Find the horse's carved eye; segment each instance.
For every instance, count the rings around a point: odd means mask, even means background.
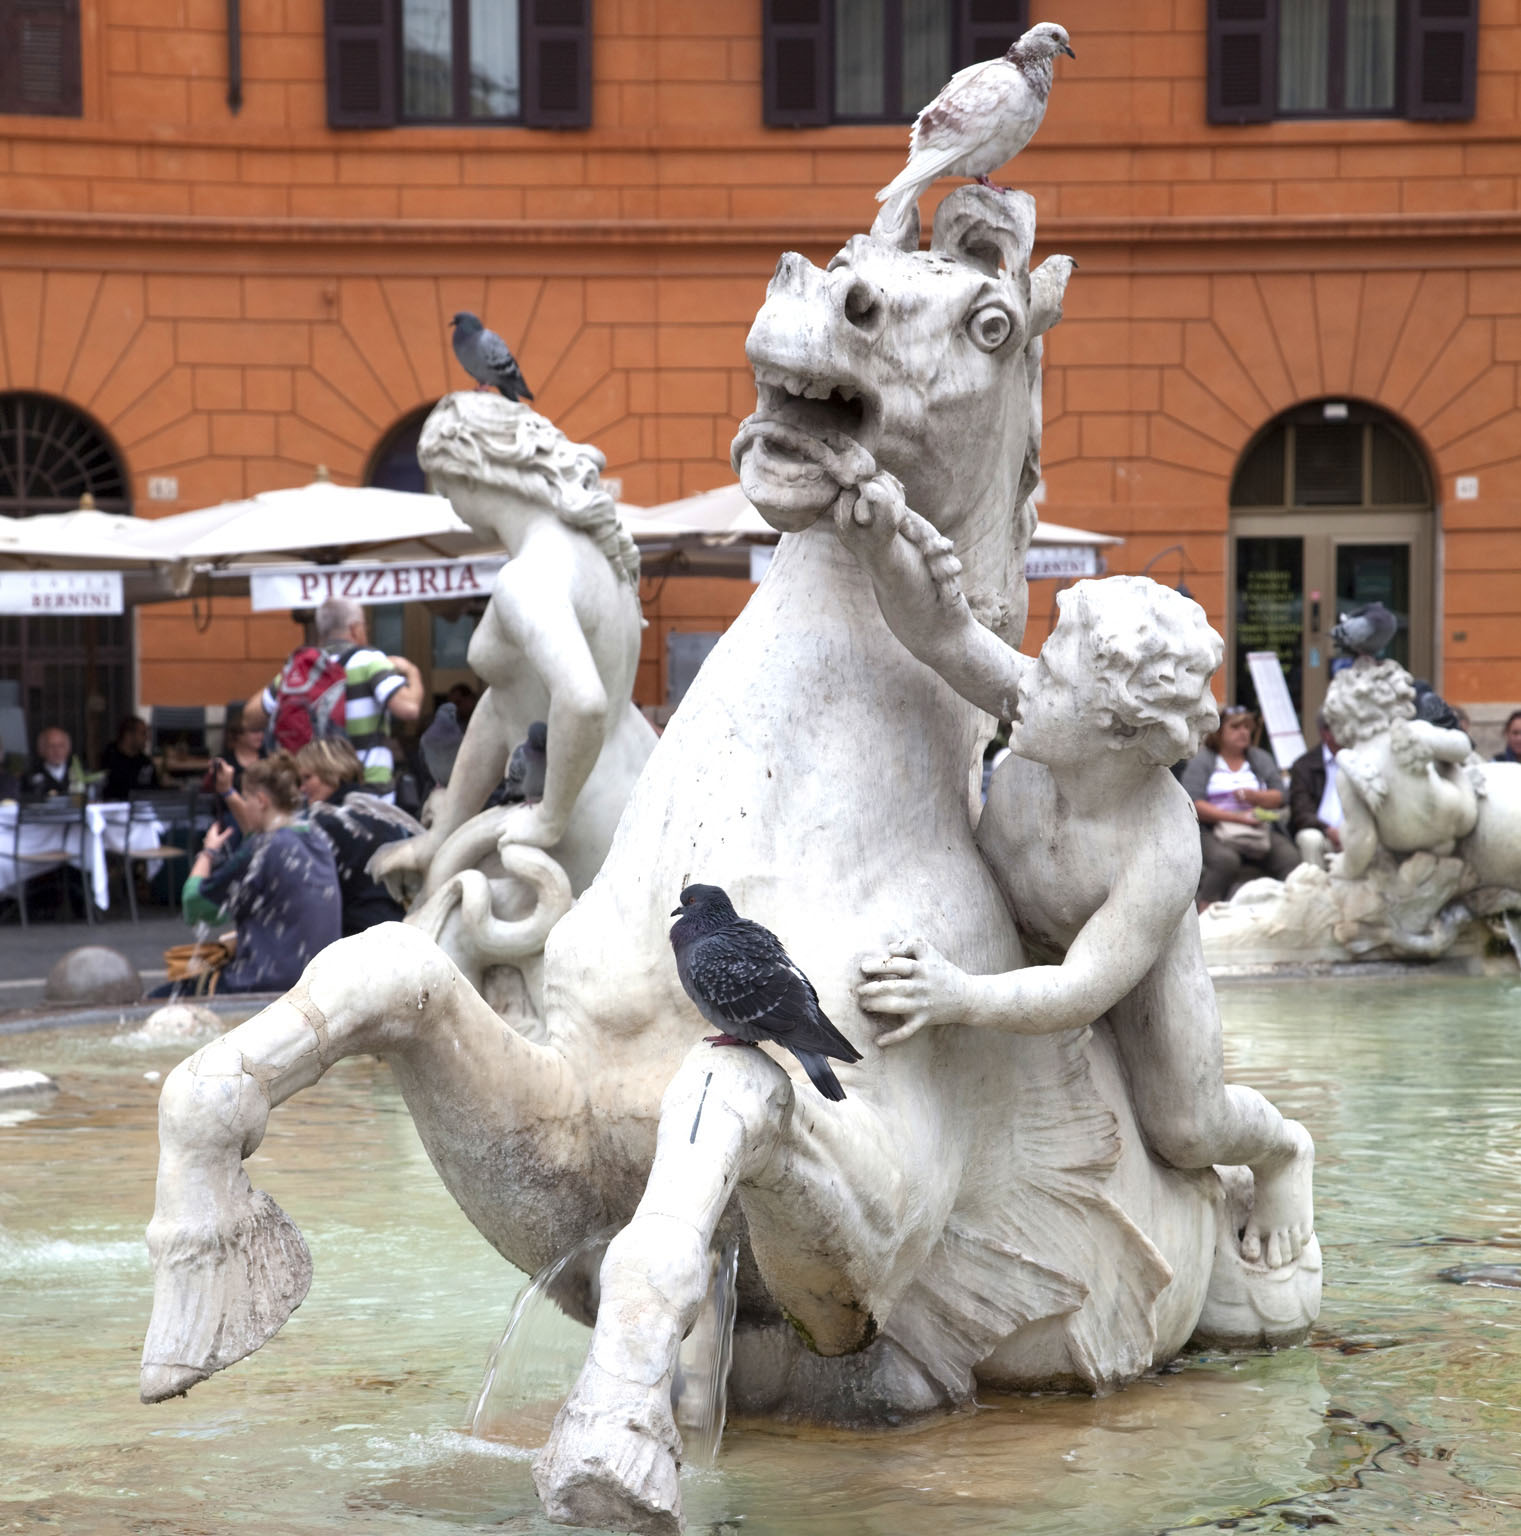
[[[995,351],[1007,340],[1012,330],[1012,321],[1007,311],[998,305],[988,305],[976,311],[968,323],[968,333],[973,343],[986,352]]]

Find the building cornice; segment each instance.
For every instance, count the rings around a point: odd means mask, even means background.
[[[0,209],[0,241],[154,244],[431,247],[520,246],[687,246],[763,247],[839,244],[861,229],[849,220],[510,220],[254,218],[148,214],[104,214]],[[1327,216],[1047,218],[1038,226],[1042,246],[1185,245],[1200,243],[1335,242],[1513,239],[1521,236],[1521,211]]]

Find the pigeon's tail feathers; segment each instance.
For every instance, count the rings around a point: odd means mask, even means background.
[[[822,1034],[827,1042],[822,1048],[825,1054],[836,1059],[850,1063],[862,1060],[862,1055],[828,1018],[820,1008],[815,1016],[818,1033]]]
[[[837,1102],[845,1100],[846,1094],[823,1054],[812,1051],[799,1051],[794,1052],[815,1087],[827,1099]]]
[[[878,199],[884,201],[884,207],[878,221],[884,229],[899,230],[905,224],[923,189],[919,183],[915,183],[883,199],[889,188],[877,194]]]

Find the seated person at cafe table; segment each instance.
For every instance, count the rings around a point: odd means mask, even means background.
[[[157,774],[155,766],[147,751],[149,730],[146,722],[136,715],[127,715],[120,722],[115,741],[106,747],[99,762],[105,776],[101,794],[105,801],[127,801],[133,792],[157,787]]]
[[[328,837],[333,849],[341,892],[343,935],[347,937],[383,922],[403,920],[406,910],[366,870],[372,855],[381,845],[418,834],[422,826],[406,813],[364,790],[360,761],[347,741],[337,737],[307,743],[296,755],[297,771],[311,821]]]
[[[223,855],[232,829],[210,828],[181,894],[186,923],[236,923],[236,953],[221,974],[218,992],[285,991],[295,984],[310,959],[341,936],[341,901],[338,875],[328,839],[302,817],[296,764],[289,753],[281,752],[244,769],[241,800],[235,808],[245,835],[234,853]]]
[[[72,742],[68,733],[58,726],[48,726],[39,733],[36,744],[36,754],[23,777],[21,787],[23,795],[33,800],[67,795],[73,790],[81,789],[83,784],[82,767],[72,753]]]

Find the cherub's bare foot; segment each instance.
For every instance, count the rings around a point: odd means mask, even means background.
[[[1313,1233],[1313,1183],[1314,1149],[1310,1135],[1297,1121],[1287,1120],[1285,1125],[1294,1149],[1281,1160],[1252,1167],[1254,1185],[1253,1204],[1240,1240],[1242,1257],[1249,1263],[1263,1263],[1269,1268],[1278,1268],[1296,1260]]]

